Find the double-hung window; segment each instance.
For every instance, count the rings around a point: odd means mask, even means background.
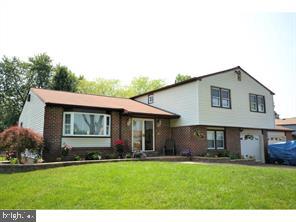
[[[110,136],[110,127],[111,119],[110,115],[106,114],[91,113],[73,112],[64,112],[64,121],[63,134],[66,136]]]
[[[230,109],[231,107],[231,101],[230,90],[228,89],[216,87],[212,86],[211,89],[211,101],[212,107],[217,107],[226,108]]]
[[[251,94],[249,94],[250,106],[250,111],[255,112],[265,113],[265,97],[261,95]]]
[[[208,149],[224,149],[224,131],[218,130],[208,130],[207,133],[207,137]]]

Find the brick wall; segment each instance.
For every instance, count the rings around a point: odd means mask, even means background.
[[[288,131],[285,132],[286,140],[293,140],[292,132]]]
[[[127,116],[122,116],[121,119],[121,139],[125,141],[125,146],[124,150],[127,152],[131,152],[132,150],[132,119]]]
[[[177,155],[178,153],[179,155],[182,150],[190,148],[192,150],[192,154],[195,155],[199,155],[204,154],[208,151],[207,150],[206,127],[202,126],[185,126],[183,127],[178,127],[172,128],[172,139],[174,139],[176,143],[177,149]],[[197,129],[198,131],[201,136],[199,137],[195,136],[194,133]]]
[[[240,132],[239,128],[225,128],[225,131],[226,149],[232,153],[238,154],[241,155],[240,137]]]
[[[161,124],[157,124],[156,118],[155,120],[155,151],[159,153],[160,154],[162,154],[162,150],[165,144],[165,141],[171,137],[170,121],[167,119],[161,119]],[[132,117],[125,116],[121,116],[121,139],[125,141],[126,146],[125,149],[126,151],[131,152],[132,150]],[[151,119],[153,117],[146,117]]]
[[[160,119],[160,121],[155,120],[155,150],[157,153],[162,155],[163,153],[163,149],[165,145],[166,140],[171,138],[171,134],[170,121],[167,119]]]
[[[120,121],[119,112],[113,111],[111,113],[111,147],[113,148],[113,152],[115,147],[114,145],[116,140],[120,139]]]
[[[63,113],[64,109],[61,107],[56,107],[46,106],[45,109],[44,130],[44,139],[46,148],[43,153],[43,158],[47,161],[55,161],[57,157],[61,156],[61,138],[63,126]]]

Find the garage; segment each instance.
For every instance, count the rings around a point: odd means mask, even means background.
[[[275,131],[269,131],[267,135],[268,135],[268,144],[272,144],[280,142],[286,142],[286,139],[285,132]]]
[[[241,154],[244,158],[248,159],[251,158],[255,158],[256,160],[257,161],[264,162],[264,157],[263,140],[263,136],[261,130],[250,130],[244,129],[246,130],[242,130],[240,134],[241,150]]]

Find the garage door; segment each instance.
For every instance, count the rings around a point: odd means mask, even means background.
[[[240,138],[241,142],[241,153],[243,157],[247,159],[250,158],[255,158],[257,162],[258,161],[263,161],[262,154],[263,156],[261,137],[260,133],[255,131],[256,132],[248,131],[243,131],[241,134]]]
[[[268,134],[268,144],[272,144],[280,142],[286,142],[286,139],[285,132],[269,131]]]

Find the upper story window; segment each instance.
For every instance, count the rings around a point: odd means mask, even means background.
[[[251,94],[249,94],[250,106],[250,111],[255,112],[265,113],[265,97],[261,95]]]
[[[106,114],[89,113],[73,112],[64,112],[64,121],[63,134],[66,136],[110,136],[110,130],[111,116]]]
[[[228,89],[216,87],[211,86],[211,101],[212,107],[217,107],[226,108],[230,109],[231,107],[231,101],[230,90]]]
[[[148,96],[148,104],[152,104],[154,101],[154,96],[155,95],[151,94],[149,95]]]

